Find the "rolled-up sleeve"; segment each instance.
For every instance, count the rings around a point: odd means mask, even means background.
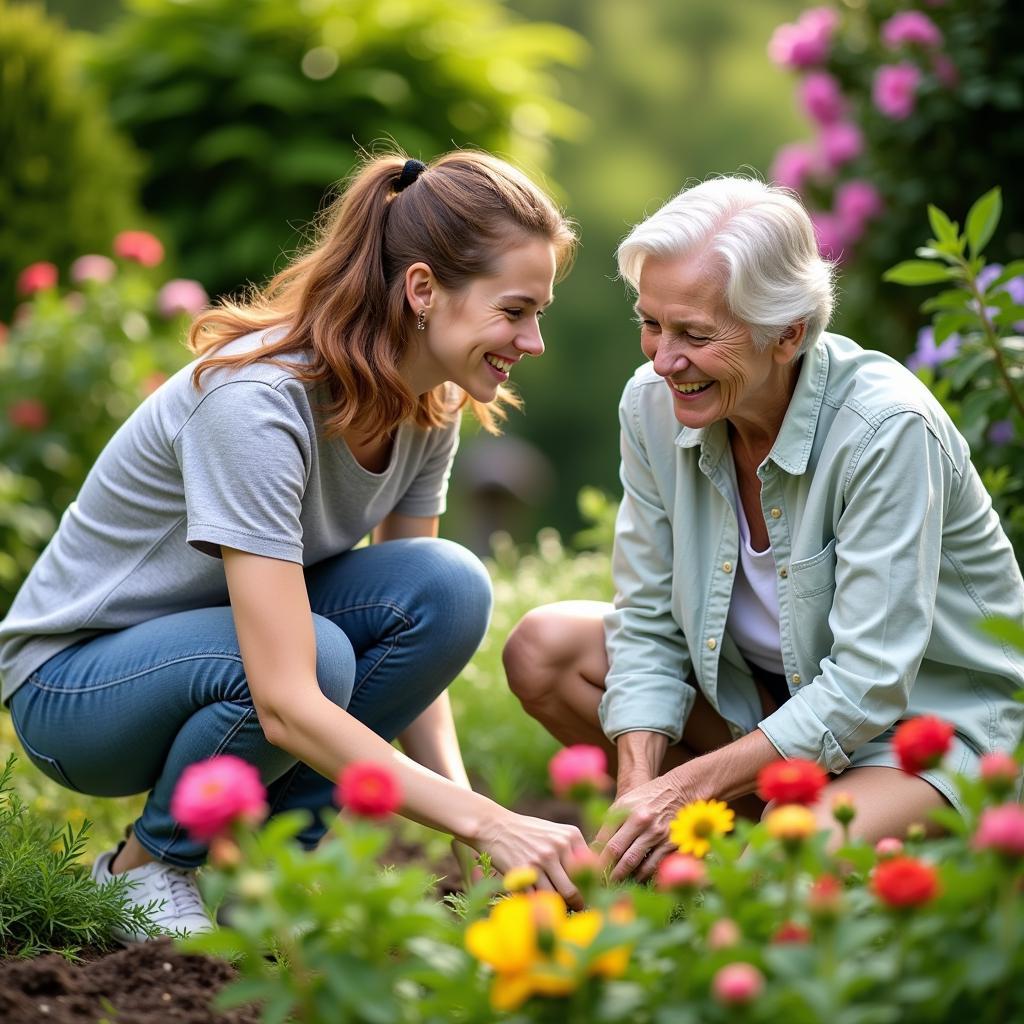
[[[674,742],[679,740],[695,699],[695,690],[685,681],[690,671],[690,657],[683,633],[671,612],[673,557],[673,538],[670,517],[657,488],[635,412],[638,384],[632,380],[625,390],[619,410],[621,433],[621,477],[624,493],[617,517],[612,568],[616,591],[614,609],[605,616],[606,642],[610,666],[599,711],[602,728],[612,741],[625,732],[641,730],[663,733]]]
[[[940,566],[943,524],[950,499],[961,478],[950,456],[922,416],[912,411],[900,411],[888,416],[868,431],[849,467],[843,487],[844,506],[836,526],[834,598],[828,620],[834,643],[828,656],[821,661],[818,675],[758,726],[784,757],[814,760],[833,773],[849,766],[849,754],[893,725],[903,715],[931,633]]]

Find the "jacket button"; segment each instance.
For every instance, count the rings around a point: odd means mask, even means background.
[[[708,638],[706,645],[709,650],[715,650],[717,646],[717,642],[715,638]]]
[[[791,677],[791,680],[794,686],[799,686],[801,683],[801,676],[795,672]]]
[[[774,519],[779,519],[782,514],[781,508],[777,507],[772,507],[769,511],[770,516]]]
[[[783,579],[788,578],[788,569],[785,567],[779,570],[779,576]]]
[[[731,561],[725,561],[722,565],[722,571],[727,574],[732,572],[733,567]]]

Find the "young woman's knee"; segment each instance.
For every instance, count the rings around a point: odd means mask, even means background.
[[[316,642],[317,679],[321,690],[331,702],[344,709],[348,707],[353,692],[356,669],[356,657],[351,643],[343,630],[329,619],[314,613],[313,620]]]
[[[490,578],[481,561],[467,549],[451,541],[437,538],[420,538],[410,542],[410,577],[418,580],[422,590],[422,606],[430,611],[437,627],[448,633],[451,642],[468,644],[474,652],[483,637],[489,624],[493,598]]]

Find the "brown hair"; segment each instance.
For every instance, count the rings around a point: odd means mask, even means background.
[[[457,292],[475,278],[491,274],[502,251],[532,236],[554,244],[560,277],[570,265],[576,240],[574,231],[549,198],[523,174],[498,158],[475,152],[454,152],[434,160],[410,186],[395,190],[407,158],[398,153],[368,159],[326,211],[314,242],[265,286],[241,301],[225,300],[197,317],[189,333],[189,346],[198,354],[214,353],[231,340],[253,331],[282,326],[288,330],[278,340],[246,353],[205,357],[191,375],[197,389],[204,373],[217,366],[243,367],[263,358],[275,362],[290,353],[312,352],[308,364],[286,363],[301,380],[329,385],[324,432],[334,437],[358,422],[360,430],[379,437],[410,417],[423,429],[442,425],[467,401],[486,430],[497,433],[497,420],[506,417],[501,402],[518,406],[516,395],[501,387],[495,404],[479,403],[463,393],[454,405],[445,384],[421,396],[413,395],[399,374],[399,365],[412,337],[412,312],[405,300],[405,272],[414,262],[425,262],[444,289]]]

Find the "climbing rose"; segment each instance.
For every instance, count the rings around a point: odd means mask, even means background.
[[[879,191],[868,181],[861,179],[852,179],[845,182],[837,188],[835,196],[835,213],[841,225],[848,235],[858,238],[862,233],[866,222],[882,213],[883,205]]]
[[[821,162],[820,157],[816,150],[806,143],[792,143],[779,149],[773,161],[769,174],[771,180],[780,186],[801,192],[810,178],[820,169]]]
[[[1016,858],[1024,857],[1024,807],[1016,802],[986,809],[982,814],[978,828],[973,840],[973,846],[977,849],[991,849],[1005,856]]]
[[[943,36],[940,30],[928,16],[918,11],[909,10],[896,13],[881,25],[881,39],[887,49],[895,50],[907,45],[917,45],[928,48],[937,48],[943,44]]]
[[[16,288],[19,295],[29,296],[41,291],[55,287],[58,279],[58,272],[56,266],[52,262],[40,261],[31,264],[23,269],[17,279]]]
[[[335,797],[340,806],[358,816],[376,819],[385,818],[401,806],[402,795],[398,780],[392,772],[383,766],[368,762],[353,762],[346,766],[340,773],[335,791]]]
[[[610,785],[611,781],[607,774],[607,756],[600,747],[582,744],[565,747],[556,753],[549,763],[549,773],[554,793],[560,797],[570,797],[577,798],[605,790]]]
[[[863,150],[863,136],[861,131],[853,122],[840,122],[822,126],[820,138],[821,148],[827,163],[832,169],[837,169],[859,156]]]
[[[904,120],[913,112],[916,101],[916,93],[922,73],[915,65],[906,63],[891,65],[883,65],[877,69],[873,83],[872,97],[875,105],[881,113],[893,120]]]
[[[826,773],[816,763],[801,759],[787,759],[773,762],[761,769],[757,782],[758,795],[765,801],[775,801],[782,804],[802,804],[809,805],[815,803],[827,781]]]
[[[911,774],[917,774],[926,769],[935,767],[949,750],[954,732],[952,725],[934,716],[919,716],[902,723],[896,730],[892,744],[904,771]]]
[[[115,255],[122,259],[138,263],[145,267],[153,267],[158,265],[162,262],[164,255],[164,248],[159,239],[148,231],[122,231],[114,239],[113,248]]]
[[[109,257],[96,254],[88,254],[77,258],[71,265],[69,275],[72,282],[79,284],[88,281],[100,283],[108,283],[116,274],[116,265]]]
[[[846,233],[838,217],[834,214],[817,211],[811,211],[810,216],[814,228],[820,254],[825,259],[840,261],[844,258],[847,241]]]
[[[197,840],[208,842],[224,832],[235,820],[255,824],[262,820],[267,813],[266,792],[255,767],[234,755],[220,755],[191,765],[184,770],[174,790],[170,808],[172,816]]]
[[[772,61],[781,66],[793,68],[804,68],[820,64],[828,57],[832,35],[838,25],[839,16],[832,8],[820,7],[806,10],[795,23],[782,24],[776,28],[769,43],[768,52]]]
[[[199,282],[189,279],[173,279],[165,284],[158,293],[156,303],[162,317],[169,319],[178,314],[195,315],[210,301],[205,290]]]
[[[871,884],[872,889],[879,898],[890,907],[899,909],[919,906],[932,900],[939,892],[938,876],[934,867],[912,857],[898,856],[884,861],[875,868]]]
[[[798,94],[801,105],[808,116],[817,123],[823,125],[834,123],[842,117],[846,106],[838,80],[826,71],[811,71],[804,77],[798,88]]]
[[[718,1002],[727,1006],[741,1006],[749,1003],[758,997],[764,989],[764,976],[755,966],[744,962],[736,962],[724,966],[717,971],[712,982],[712,992]]]

